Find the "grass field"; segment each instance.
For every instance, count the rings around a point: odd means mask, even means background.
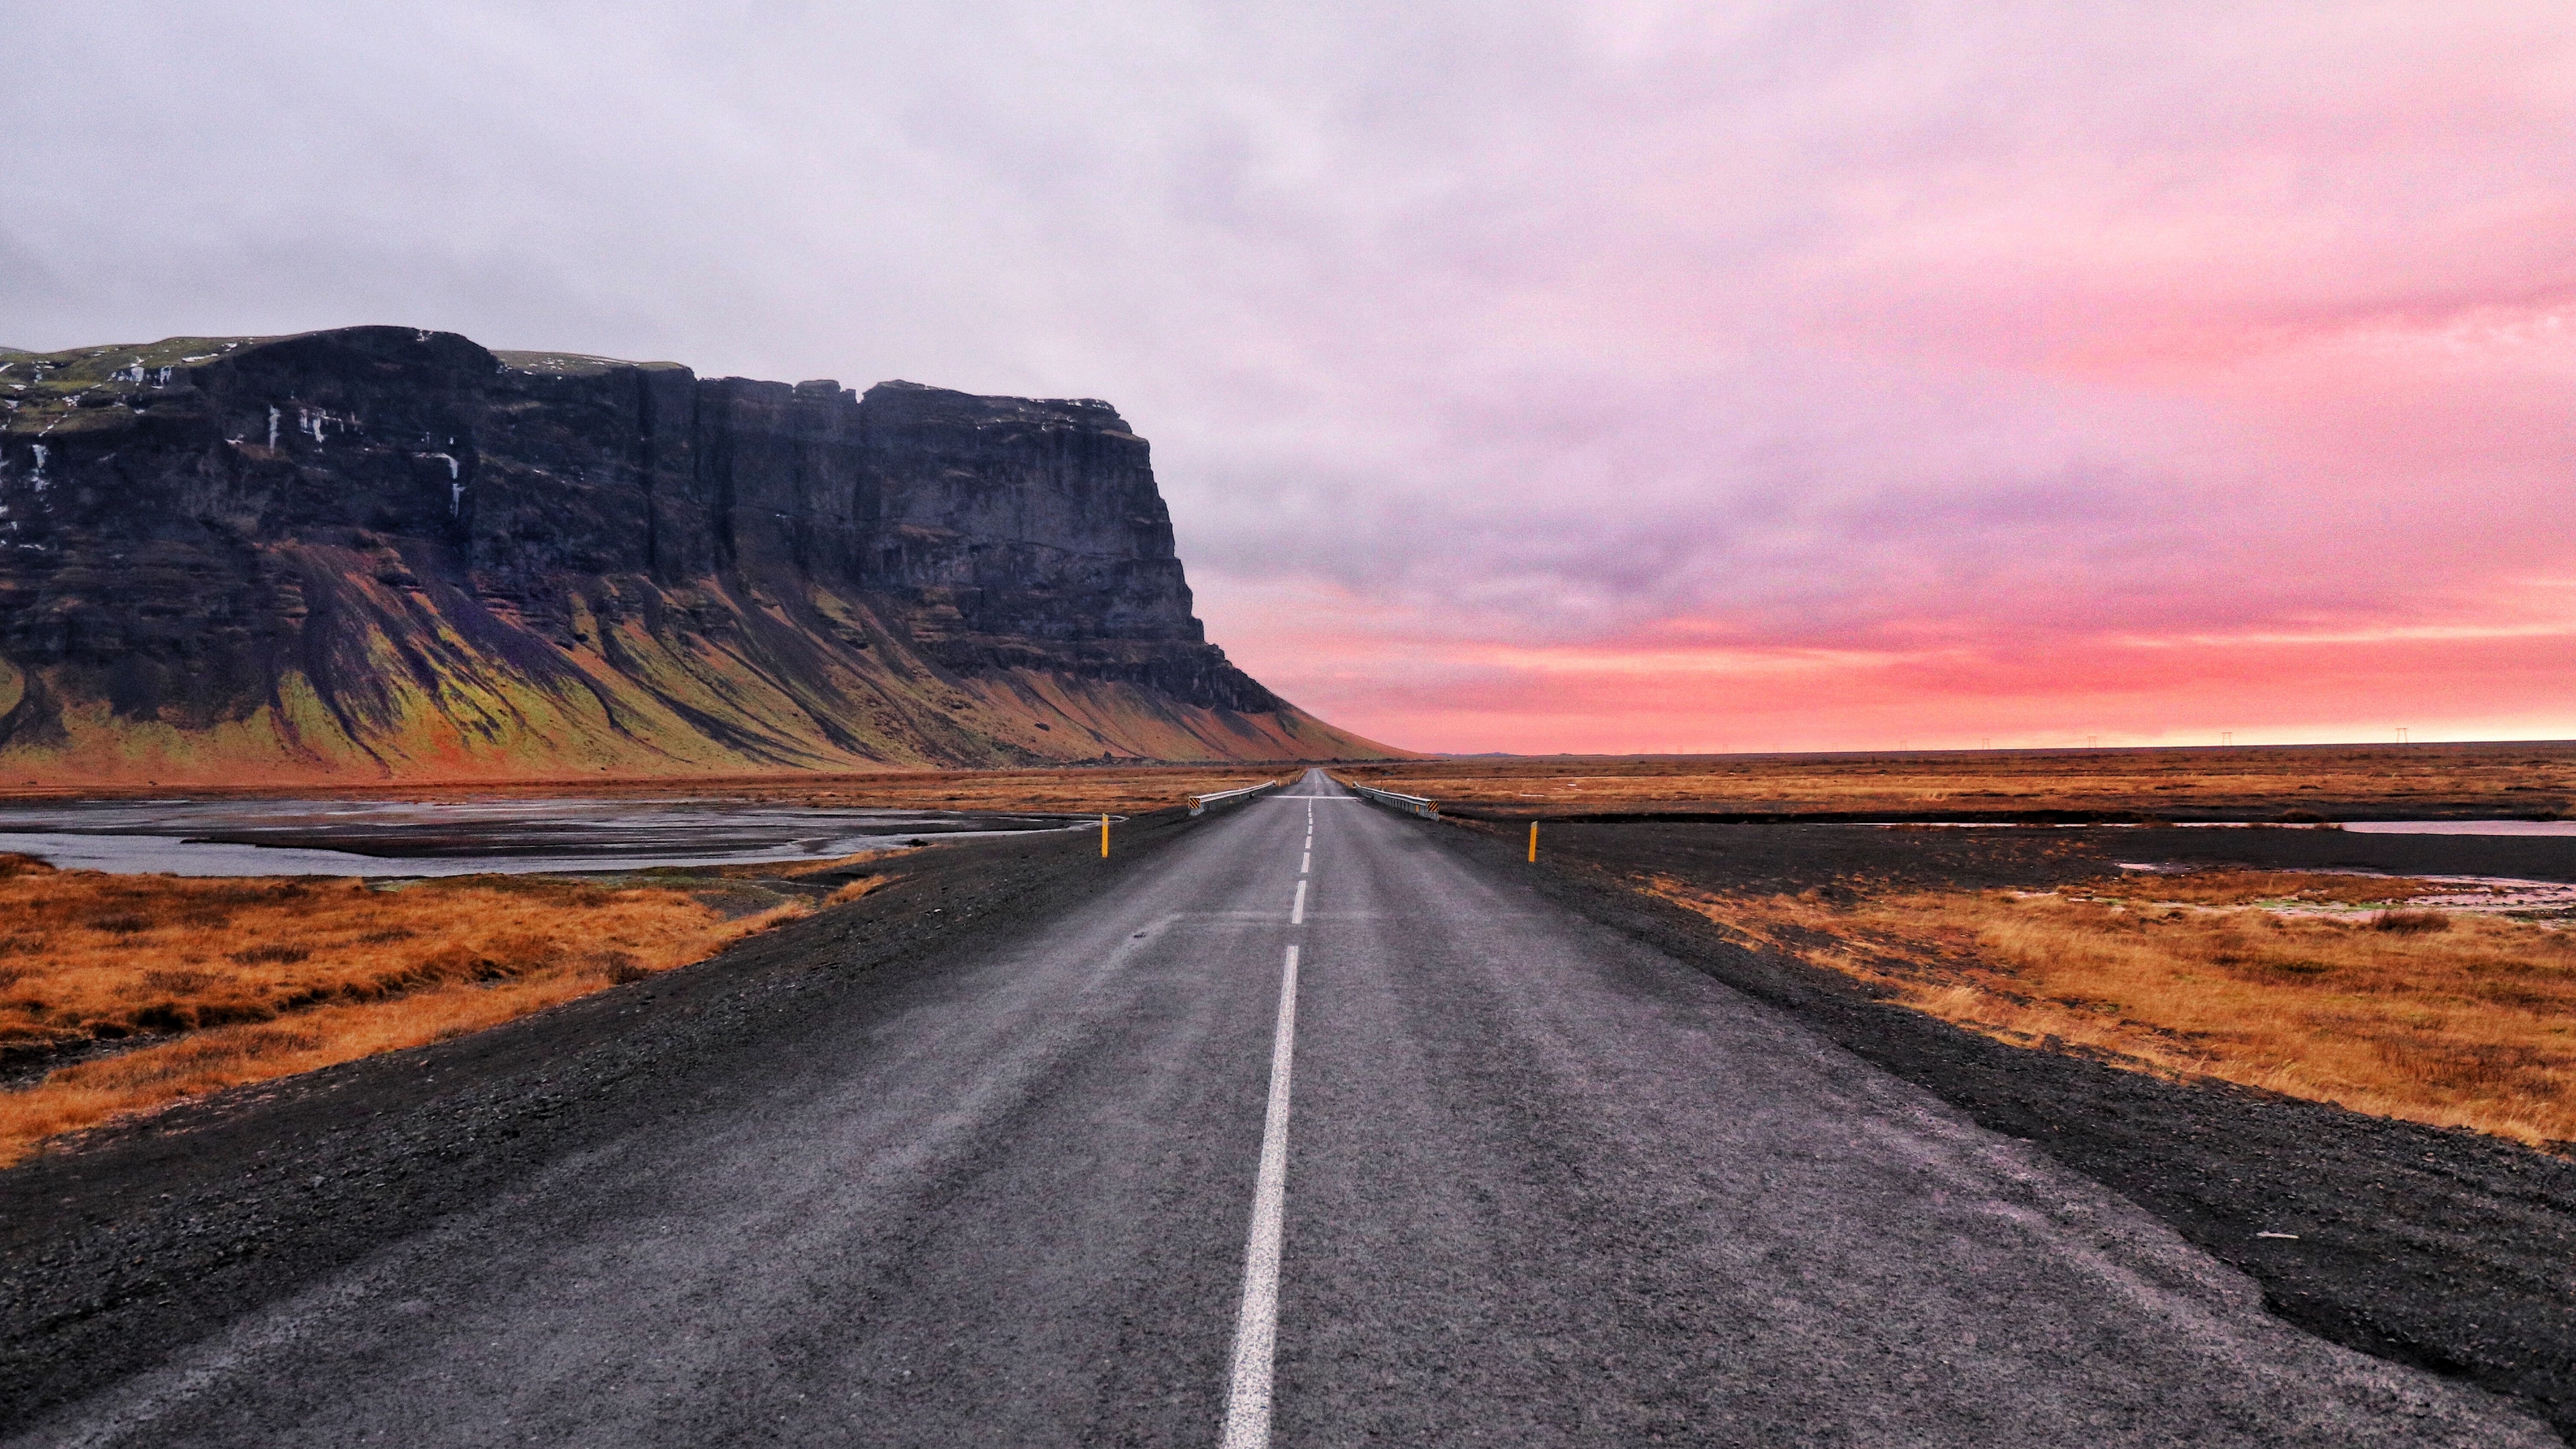
[[[1851,897],[1731,895],[1664,878],[1653,887],[1749,940],[1886,985],[1909,1004],[2006,1040],[2092,1052],[2145,1071],[2225,1079],[2414,1120],[2463,1125],[2535,1142],[2576,1139],[2576,947],[2552,922],[2402,908],[2425,884],[2239,871],[2134,879],[2113,893],[1880,892]],[[0,1165],[48,1137],[200,1093],[477,1030],[640,974],[704,958],[739,936],[816,907],[826,892],[778,883],[796,867],[756,867],[613,888],[562,880],[480,877],[375,890],[358,881],[177,879],[57,872],[18,858],[0,865],[0,1062],[65,1063],[0,1095]],[[1336,773],[1499,817],[1649,813],[1976,814],[2042,809],[2160,815],[2558,815],[2576,795],[2576,745],[2515,745],[1415,762],[1335,768]],[[912,771],[701,782],[581,782],[474,788],[470,798],[706,798],[815,806],[1139,814],[1200,794],[1293,775],[1287,768],[1157,766],[997,771]],[[333,791],[373,798],[464,799],[462,791]]]
[[[2193,818],[2205,815],[2275,815],[2294,810],[2327,815],[2483,814],[2554,819],[2576,803],[2576,743],[1899,753],[1895,754],[1435,760],[1335,767],[1335,775],[1505,818],[1679,811],[1918,815],[1928,811],[1982,815],[2037,810],[2097,811]]]
[[[46,1138],[186,1097],[475,1031],[601,988],[702,959],[735,939],[868,889],[883,877],[862,877],[832,891],[736,869],[623,887],[537,877],[460,877],[382,889],[349,879],[197,879],[58,871],[24,857],[0,857],[0,1052],[19,1062],[70,1061],[0,1095],[0,1165],[17,1160]],[[849,870],[861,858],[802,867],[808,873]]]
[[[190,789],[190,798],[307,798],[317,795],[358,800],[670,800],[762,802],[823,808],[924,809],[1009,812],[1138,814],[1186,803],[1190,796],[1296,777],[1297,766],[1178,765],[1174,766],[1114,766],[985,771],[896,771],[686,780],[674,779],[617,780],[575,779],[439,788],[392,786],[296,786],[229,791]],[[162,795],[168,791],[22,788],[0,790],[0,798],[34,801]]]
[[[0,1091],[0,1166],[19,1159],[45,1139],[185,1098],[479,1030],[625,980],[706,958],[739,937],[869,889],[884,877],[855,879],[835,892],[800,886],[799,877],[847,872],[859,859],[656,874],[619,887],[531,876],[450,878],[383,890],[353,879],[197,879],[56,870],[24,857],[0,857],[0,1062],[42,1075]],[[696,798],[828,807],[1139,814],[1181,803],[1191,796],[1284,777],[1278,770],[1187,766],[1006,771],[914,771],[702,782],[576,782],[452,791],[331,791],[355,798]],[[238,793],[292,796],[312,792],[283,789]]]
[[[2470,1128],[2541,1145],[2576,1140],[2576,936],[2558,923],[2478,908],[2459,884],[2336,875],[2233,871],[2161,876],[2045,892],[1908,892],[1832,900],[1821,894],[1731,898],[1667,878],[1652,886],[1746,941],[1883,986],[1908,1005],[2010,1043],[2091,1053],[2132,1068],[2180,1078],[2215,1078],[2402,1119]]]
[[[1286,783],[1301,773],[1297,766],[1256,767],[1215,765],[893,773],[858,776],[817,776],[799,780],[746,782],[723,793],[729,797],[831,808],[905,808],[1011,812],[1139,814],[1186,803],[1189,797],[1277,780]]]

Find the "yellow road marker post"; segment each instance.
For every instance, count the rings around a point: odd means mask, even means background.
[[[1108,814],[1104,813],[1101,818],[1100,854],[1103,859],[1108,858],[1110,853],[1110,818]]]
[[[1538,843],[1538,823],[1533,821],[1530,826],[1527,858],[1529,863],[1535,863]]]

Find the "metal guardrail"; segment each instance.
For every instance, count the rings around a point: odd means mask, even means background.
[[[1405,811],[1423,818],[1439,819],[1438,804],[1428,798],[1412,796],[1374,788],[1349,781],[1339,781],[1364,798],[1374,803]]]
[[[1190,816],[1200,816],[1209,805],[1227,803],[1252,796],[1266,790],[1277,788],[1281,782],[1275,779],[1255,785],[1204,795],[1191,797]]]

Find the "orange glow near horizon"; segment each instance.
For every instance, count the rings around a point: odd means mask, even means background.
[[[1240,627],[1234,655],[1298,705],[1380,742],[1420,751],[1601,754],[2212,745],[2390,742],[2402,727],[2413,742],[2576,738],[2576,701],[2568,690],[2576,617],[2368,629],[2104,636],[2043,641],[2025,654],[1965,640],[1873,649],[1802,646],[1701,645],[1664,639],[1554,644],[1408,639],[1381,626],[1319,638],[1312,622],[1280,633]]]

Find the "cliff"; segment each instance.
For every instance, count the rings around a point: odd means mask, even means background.
[[[195,339],[0,359],[0,782],[181,784],[349,778],[514,778],[1139,759],[1350,758],[1389,753],[1301,713],[1237,669],[1203,637],[1143,440],[1104,402],[979,397],[893,381],[859,396],[835,383],[703,379],[673,364],[489,351],[456,334],[367,327],[271,339]]]

